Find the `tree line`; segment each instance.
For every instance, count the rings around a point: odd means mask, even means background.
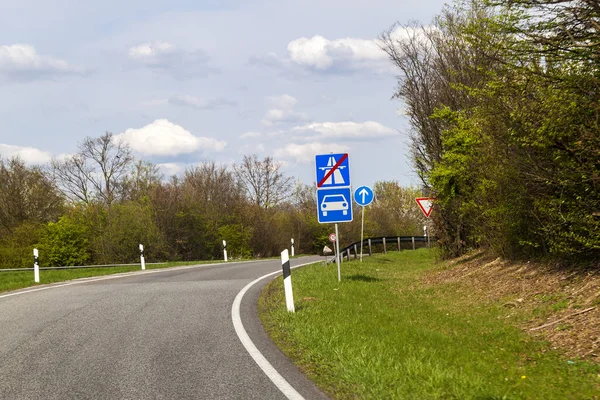
[[[241,162],[233,165],[219,165],[214,162],[203,162],[187,168],[181,175],[163,177],[156,165],[134,157],[129,146],[109,132],[99,137],[87,137],[79,144],[77,153],[65,158],[54,159],[47,165],[30,166],[18,158],[0,159],[0,268],[32,267],[32,248],[39,248],[41,265],[46,267],[139,262],[138,243],[144,244],[146,259],[150,261],[184,261],[222,259],[222,240],[226,240],[229,258],[271,257],[290,247],[290,239],[294,237],[296,254],[317,254],[327,244],[332,225],[318,224],[315,186],[306,185],[285,174],[280,165],[270,157],[260,159],[255,155],[244,156]],[[423,217],[413,199],[421,193],[415,188],[403,188],[395,181],[382,181],[375,184],[376,202],[368,208],[365,229],[365,235],[422,235]],[[360,218],[350,223],[340,224],[340,234],[344,244],[360,239]]]
[[[600,6],[596,0],[473,0],[456,2],[442,11],[431,25],[395,25],[380,36],[382,47],[400,71],[395,97],[404,101],[412,129],[411,136],[414,164],[429,194],[437,198],[433,214],[437,235],[446,255],[457,256],[472,248],[486,248],[498,255],[509,257],[548,257],[564,260],[600,259]],[[398,26],[406,35],[398,37]]]

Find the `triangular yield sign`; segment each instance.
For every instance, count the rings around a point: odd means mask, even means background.
[[[435,200],[435,198],[416,198],[416,201],[419,206],[427,219],[430,215],[433,207],[433,203]]]

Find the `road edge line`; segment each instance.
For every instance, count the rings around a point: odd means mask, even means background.
[[[272,365],[257,348],[252,341],[244,327],[241,319],[240,308],[243,297],[250,288],[260,281],[270,276],[278,274],[282,274],[282,271],[276,271],[262,276],[247,284],[236,296],[232,305],[232,321],[235,331],[246,350],[259,367],[284,395],[290,400],[305,400],[303,396],[290,384],[287,381]],[[298,265],[291,268],[293,269],[320,262],[316,261]]]

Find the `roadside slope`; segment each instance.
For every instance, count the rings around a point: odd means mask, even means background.
[[[273,339],[289,357],[328,393],[335,398],[383,399],[415,399],[459,398],[464,399],[498,398],[519,399],[589,399],[600,393],[600,366],[589,361],[566,358],[564,352],[528,334],[514,322],[527,320],[529,314],[524,308],[505,306],[503,301],[482,302],[474,286],[460,280],[448,281],[436,277],[460,266],[434,262],[433,252],[424,249],[369,257],[363,263],[351,262],[342,264],[342,282],[338,284],[335,266],[309,266],[292,274],[296,306],[296,314],[287,313],[284,306],[281,280],[277,279],[267,286],[260,299],[259,307],[264,324]],[[512,321],[507,314],[520,315]]]

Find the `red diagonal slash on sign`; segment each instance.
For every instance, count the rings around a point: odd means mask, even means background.
[[[348,153],[345,153],[329,171],[320,182],[319,182],[317,186],[321,187],[324,183],[333,173],[348,157]]]

